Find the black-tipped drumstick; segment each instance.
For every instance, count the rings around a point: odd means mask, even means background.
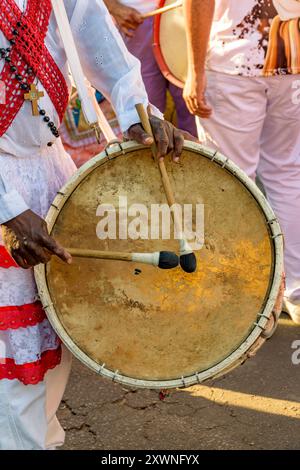
[[[179,259],[176,253],[165,251],[149,253],[134,253],[114,252],[104,251],[73,248],[65,248],[73,257],[90,258],[99,259],[114,260],[132,262],[141,263],[155,266],[161,269],[171,269],[176,268],[179,264]]]
[[[173,191],[165,165],[164,160],[159,159],[158,162],[164,189],[169,206],[173,208],[172,214],[175,227],[177,232],[180,236],[179,244],[180,246],[180,265],[183,270],[188,273],[192,273],[196,271],[197,267],[197,262],[196,257],[188,242],[185,237],[181,227],[177,210],[177,205]],[[137,104],[136,107],[138,113],[143,127],[146,132],[153,137],[153,133],[147,112],[142,104]],[[156,160],[156,147],[155,143],[152,147],[152,152]]]

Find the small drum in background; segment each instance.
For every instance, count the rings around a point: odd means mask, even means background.
[[[277,303],[282,285],[283,259],[283,242],[280,228],[272,210],[260,190],[236,165],[220,154],[197,144],[186,142],[180,164],[165,162],[179,204],[204,204],[204,246],[197,252],[197,273],[187,274],[179,267],[170,271],[160,270],[154,267],[119,261],[74,258],[72,265],[66,265],[54,257],[48,265],[37,266],[35,273],[40,297],[52,325],[62,340],[75,356],[97,373],[129,386],[163,389],[189,386],[223,374],[245,361],[263,342],[273,328],[280,310]],[[130,142],[110,148],[84,165],[58,194],[47,217],[49,231],[62,245],[72,248],[129,252],[151,252],[165,250],[178,251],[178,241],[174,239],[112,239],[100,240],[95,233],[100,218],[97,209],[101,203],[118,209],[120,197],[126,197],[128,206],[139,203],[150,209],[151,205],[166,204],[158,168],[152,158],[150,149]]]
[[[154,38],[153,49],[156,60],[163,74],[170,82],[179,87],[183,88],[185,82],[187,77],[188,66],[186,28],[182,5],[174,9],[155,16],[154,25]],[[174,0],[161,0],[159,6],[162,7],[175,3]]]

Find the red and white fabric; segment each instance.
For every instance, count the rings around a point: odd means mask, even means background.
[[[0,302],[0,315],[3,323],[0,332],[0,415],[0,449],[42,449],[63,443],[63,434],[55,416],[68,376],[68,369],[60,361],[61,348],[56,335],[38,304],[37,293],[32,270],[23,270],[15,266],[5,252],[0,238]],[[30,102],[25,101],[11,124],[0,138],[0,223],[4,223],[29,208],[44,218],[56,193],[72,175],[76,168],[70,156],[66,154],[60,139],[56,140],[41,117],[32,115]],[[129,54],[102,0],[65,0],[65,4],[86,77],[97,88],[112,102],[123,132],[139,120],[134,104],[143,103],[146,107],[149,102],[141,77],[139,61]],[[66,57],[52,13],[45,40],[45,46],[70,88]],[[39,104],[58,128],[61,114],[43,78],[38,73],[37,88],[45,93]],[[39,7],[43,2],[32,0],[11,0],[22,10],[33,5]],[[10,45],[8,39],[0,30],[0,48],[6,48]],[[4,111],[0,102],[0,121]],[[3,70],[4,61],[0,61],[0,74]],[[52,147],[46,145],[53,142]]]
[[[49,322],[41,305],[37,298],[37,292],[34,280],[33,270],[24,270],[17,267],[3,245],[0,237],[0,379],[17,379],[26,385],[35,384],[43,380],[46,372],[59,364],[61,357],[61,345]],[[58,189],[62,187],[75,170],[75,166],[70,157],[66,154],[60,141],[51,147],[46,147],[41,154],[34,155],[29,159],[17,159],[10,155],[0,155],[0,173],[6,181],[11,181],[17,187],[19,192],[34,212],[44,217]]]
[[[61,364],[48,372],[43,381],[33,385],[25,385],[18,380],[0,380],[0,450],[52,450],[63,444],[65,435],[64,431],[57,419],[56,414],[66,386],[70,371],[71,365],[71,353],[62,346],[62,355]]]
[[[0,127],[0,135],[3,135],[11,125],[24,102],[24,94],[14,79],[11,70],[11,64],[17,64],[18,72],[30,86],[37,76],[45,88],[56,110],[61,122],[68,103],[68,87],[62,73],[55,62],[45,44],[45,38],[47,34],[52,9],[51,4],[51,0],[45,0],[41,3],[40,0],[29,0],[28,7],[23,13],[14,0],[2,0],[0,14],[0,29],[8,41],[13,37],[15,42],[11,47],[11,51],[10,56],[11,62],[6,62],[1,72],[0,77],[1,83],[5,85],[6,103],[1,112]],[[12,32],[19,21],[22,25],[18,32],[18,35],[12,36]],[[32,69],[30,73],[28,67]],[[20,92],[17,91],[19,87]]]
[[[17,380],[28,386],[42,382],[47,371],[56,367],[61,361],[61,345],[46,316],[41,304],[37,299],[37,293],[32,270],[26,271],[17,266],[1,244],[0,240],[0,380]],[[49,97],[61,121],[68,102],[68,88],[63,75],[48,50],[45,44],[52,9],[50,0],[45,0],[42,4],[37,0],[30,0],[25,11],[21,11],[18,4],[13,0],[3,0],[0,15],[0,29],[7,42],[11,39],[12,32],[19,21],[22,25],[15,39],[15,44],[11,46],[11,63],[17,65],[19,74],[30,84],[38,77]],[[59,141],[51,150],[44,149],[41,154],[33,155],[27,159],[18,159],[4,153],[0,154],[0,174],[8,193],[18,190],[18,194],[34,212],[44,217],[57,191],[73,173],[75,168],[70,158],[65,153]],[[5,62],[1,69],[0,79],[6,89],[6,103],[1,106],[0,133],[1,137],[12,124],[24,104],[24,95],[10,69],[10,63]],[[32,73],[28,73],[28,67],[32,68]]]

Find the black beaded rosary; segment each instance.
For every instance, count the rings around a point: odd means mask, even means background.
[[[40,108],[38,104],[39,99],[43,97],[44,93],[38,90],[35,84],[29,85],[24,79],[21,74],[18,73],[18,69],[16,65],[12,63],[11,56],[12,46],[7,48],[0,48],[0,59],[3,59],[6,63],[10,64],[10,69],[13,74],[13,78],[20,83],[20,88],[25,91],[24,100],[31,101],[32,107],[32,114],[35,116],[41,116],[51,132],[57,138],[59,137],[59,133],[57,128],[50,118],[47,114],[45,110]],[[19,30],[22,26],[22,22],[18,21],[15,28],[12,32],[12,37],[9,42],[10,42],[11,46],[15,45],[15,37],[19,35]],[[26,71],[29,75],[33,75],[33,69],[28,66]],[[23,12],[25,9],[25,0],[23,6]],[[48,146],[50,146],[53,144],[49,141]]]

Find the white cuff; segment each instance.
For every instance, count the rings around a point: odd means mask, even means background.
[[[164,116],[163,114],[158,108],[151,104],[149,104],[150,108],[150,110],[151,114],[161,119],[162,120],[164,120]]]
[[[126,137],[126,135],[130,127],[135,124],[140,123],[140,119],[136,109],[134,109],[129,112],[126,112],[126,114],[124,114],[124,119],[119,115],[118,117],[121,129]],[[164,120],[164,116],[159,110],[159,109],[154,106],[150,104],[150,110],[151,114],[163,120]],[[148,103],[145,105],[145,109],[148,105]]]
[[[120,125],[120,127],[123,133],[127,132],[128,130],[131,126],[140,122],[140,119],[137,112],[135,108],[134,108],[129,111],[127,111],[123,114],[119,114],[118,116],[118,120]]]
[[[20,194],[15,190],[9,192],[4,194],[0,198],[0,225],[16,217],[25,211],[29,209],[29,208]]]

